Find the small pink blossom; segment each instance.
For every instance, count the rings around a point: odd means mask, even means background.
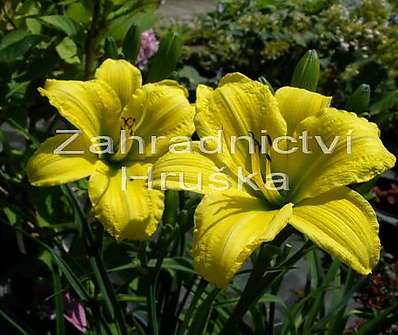
[[[157,52],[159,45],[159,41],[158,41],[154,32],[152,29],[146,31],[141,34],[141,42],[140,49],[138,57],[138,62],[137,62],[140,67],[143,67],[153,55]]]
[[[83,333],[87,332],[87,323],[85,311],[84,306],[75,298],[68,292],[64,294],[65,308],[65,312],[64,316],[66,320],[70,322],[73,326]]]

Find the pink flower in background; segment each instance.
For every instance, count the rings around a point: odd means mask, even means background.
[[[159,45],[159,41],[158,41],[154,32],[152,29],[151,29],[142,33],[141,38],[141,44],[137,63],[139,67],[140,67],[144,66],[153,55],[157,52]]]
[[[84,306],[75,298],[68,292],[64,294],[65,306],[65,311],[64,318],[68,321],[75,327],[80,331],[84,333],[87,331],[87,323],[85,311]]]

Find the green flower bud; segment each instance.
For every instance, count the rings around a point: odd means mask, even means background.
[[[140,50],[141,40],[141,32],[139,28],[136,24],[132,24],[125,36],[123,44],[123,52],[125,59],[126,59],[133,64],[135,64]]]
[[[318,83],[320,76],[320,61],[317,52],[314,50],[309,50],[300,60],[295,68],[291,83],[295,87],[306,89],[312,91],[316,91]]]
[[[353,112],[358,113],[356,114],[362,113],[367,110],[369,106],[370,96],[370,86],[366,84],[361,84],[354,92],[350,97],[347,102],[346,107],[347,111]]]
[[[154,82],[162,80],[168,78],[175,69],[179,58],[181,54],[183,43],[181,38],[178,34],[174,32],[169,32],[166,37],[161,40],[158,52],[154,57],[151,64],[148,75],[147,82]]]
[[[104,47],[104,53],[106,57],[107,58],[118,59],[118,49],[115,41],[113,37],[109,36],[107,38],[106,36]]]

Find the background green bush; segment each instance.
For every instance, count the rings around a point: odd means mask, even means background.
[[[398,118],[398,29],[397,2],[392,0],[337,1],[333,0],[288,1],[270,0],[257,0],[247,1],[223,0],[219,2],[218,9],[194,22],[177,27],[186,37],[186,48],[182,64],[194,67],[202,77],[200,80],[210,82],[229,72],[238,71],[245,73],[253,78],[264,76],[275,87],[289,84],[295,66],[302,55],[309,49],[316,49],[321,59],[321,79],[318,90],[324,94],[333,96],[335,106],[343,107],[348,98],[360,84],[365,83],[371,86],[371,107],[368,116],[378,123],[386,137],[397,138],[396,126]],[[184,75],[193,71],[184,71]]]

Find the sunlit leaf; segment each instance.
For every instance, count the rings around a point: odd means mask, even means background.
[[[80,63],[80,59],[77,55],[78,49],[75,43],[69,37],[65,37],[55,48],[58,54],[66,63],[73,64]]]
[[[48,16],[44,16],[40,17],[40,20],[47,25],[56,29],[63,32],[69,36],[75,36],[79,31],[79,26],[77,22],[70,18],[62,15],[52,15]]]

